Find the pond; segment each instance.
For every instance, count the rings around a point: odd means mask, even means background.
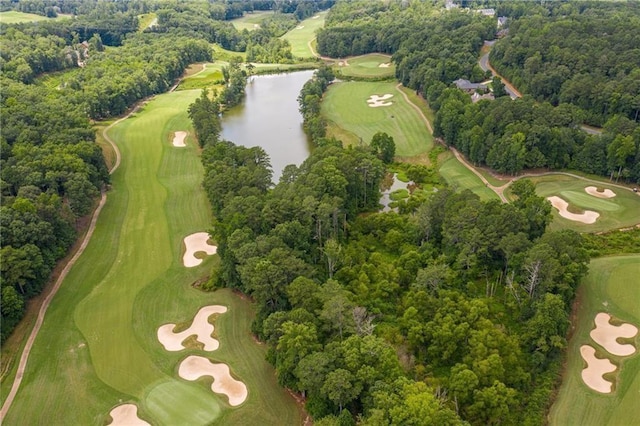
[[[246,98],[242,104],[225,113],[222,118],[222,128],[221,137],[232,142],[237,145],[243,145],[248,147],[260,146],[266,151],[270,158],[273,171],[273,182],[277,183],[285,166],[291,164],[300,165],[308,156],[311,150],[311,144],[303,130],[302,125],[303,120],[297,100],[302,87],[312,76],[314,70],[305,71],[282,74],[255,76],[251,77],[246,87]]]

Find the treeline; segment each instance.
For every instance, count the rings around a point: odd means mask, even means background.
[[[514,184],[515,203],[482,202],[469,191],[458,194],[443,188],[421,203],[408,204],[397,213],[378,214],[379,188],[385,165],[366,147],[344,149],[337,140],[317,139],[317,147],[301,166],[287,166],[279,183],[272,188],[269,158],[260,147],[246,148],[219,139],[219,125],[206,93],[189,109],[199,138],[205,143],[202,158],[205,169],[204,187],[214,210],[214,233],[221,262],[213,271],[210,286],[235,288],[253,297],[258,307],[252,330],[268,344],[268,360],[275,366],[279,383],[306,396],[306,409],[320,425],[355,424],[356,416],[362,424],[542,424],[558,374],[567,331],[569,310],[580,278],[585,274],[588,260],[579,235],[569,231],[546,233],[552,208],[525,179]]]
[[[580,128],[584,115],[582,109],[566,103],[556,107],[546,102],[540,103],[528,96],[521,99],[500,98],[495,100],[472,103],[469,96],[456,89],[446,89],[434,103],[438,108],[434,124],[434,135],[445,138],[446,143],[455,147],[475,164],[486,165],[499,172],[514,175],[526,169],[542,168],[555,169],[567,168],[631,182],[640,182],[640,126],[625,117],[614,116],[605,125],[602,135],[589,135]]]
[[[588,4],[574,3],[551,3],[544,10],[545,14],[530,13],[509,23],[509,34],[493,47],[490,57],[492,65],[524,93],[530,93],[537,101],[547,101],[554,105],[569,103],[577,106],[585,111],[585,121],[589,124],[601,126],[614,115],[621,115],[638,122],[640,111],[640,11],[636,4],[597,2]]]
[[[298,98],[299,110],[303,117],[303,128],[305,132],[314,143],[316,143],[326,136],[326,129],[327,123],[321,113],[321,102],[324,93],[334,79],[334,75],[330,67],[323,64],[314,74],[313,78],[305,83]]]

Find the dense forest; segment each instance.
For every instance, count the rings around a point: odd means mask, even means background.
[[[252,296],[259,308],[253,331],[269,345],[268,359],[274,364],[280,384],[305,395],[307,411],[321,424],[353,424],[357,417],[362,424],[542,424],[557,377],[574,293],[589,261],[578,234],[569,231],[546,232],[551,206],[535,194],[533,185],[524,179],[513,186],[516,203],[482,202],[469,191],[457,194],[447,189],[436,192],[424,203],[404,206],[401,213],[377,213],[380,183],[386,169],[373,148],[343,148],[340,142],[315,135],[316,149],[301,166],[287,166],[279,183],[272,187],[269,158],[260,147],[247,148],[219,139],[219,120],[215,103],[206,92],[188,110],[203,148],[204,185],[216,216],[213,231],[222,263],[213,271],[210,287],[232,287]],[[302,114],[312,114],[316,96],[333,76],[321,68],[303,90],[300,97]]]

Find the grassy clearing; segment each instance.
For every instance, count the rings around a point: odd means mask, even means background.
[[[229,65],[228,62],[222,61],[216,61],[213,63],[208,63],[200,65],[197,69],[201,70],[200,72],[194,68],[193,73],[184,78],[176,89],[177,91],[218,87],[222,88],[224,84],[224,79],[222,71],[222,68]]]
[[[194,141],[188,139],[186,148],[173,148],[169,137],[173,131],[192,130],[185,111],[200,92],[195,90],[170,93],[156,97],[131,118],[118,124],[109,132],[122,152],[122,164],[112,177],[113,185],[91,241],[51,304],[44,323],[33,348],[21,388],[5,420],[7,424],[105,424],[112,407],[125,402],[138,403],[140,416],[154,424],[203,424],[216,423],[245,424],[242,420],[268,419],[274,425],[278,419],[287,419],[289,424],[300,423],[301,414],[294,400],[275,384],[273,371],[264,360],[264,349],[254,343],[249,331],[253,313],[250,304],[229,292],[201,293],[190,285],[203,276],[217,260],[215,256],[207,258],[201,266],[186,269],[182,264],[183,238],[194,232],[206,230],[211,224],[210,210],[200,184],[203,172]],[[177,377],[178,363],[194,350],[167,353],[157,340],[156,329],[164,323],[190,321],[201,306],[221,303],[231,309],[220,317],[215,325],[222,344],[218,351],[204,354],[216,361],[228,362],[235,376],[247,384],[249,399],[239,408],[230,408],[225,397],[212,394],[205,380],[190,383]]]
[[[0,12],[0,23],[5,24],[13,24],[20,23],[33,22],[44,21],[52,19],[65,19],[69,17],[65,15],[60,15],[56,18],[48,18],[44,16],[34,14],[26,13],[15,11],[6,11],[4,12]]]
[[[599,258],[591,261],[589,274],[584,281],[579,291],[577,311],[576,329],[569,343],[568,356],[564,380],[555,403],[551,409],[549,419],[551,425],[579,425],[583,426],[596,425],[627,425],[636,424],[640,414],[638,399],[640,392],[640,352],[628,357],[618,357],[610,355],[591,340],[589,333],[594,327],[594,316],[600,312],[607,312],[617,319],[640,327],[640,304],[637,303],[640,290],[640,255],[634,255]],[[614,391],[610,394],[603,394],[593,391],[582,382],[581,371],[586,365],[579,354],[579,347],[584,344],[589,344],[596,348],[596,356],[609,358],[619,368],[610,377],[615,380]],[[640,348],[640,336],[634,339],[636,348]]]
[[[230,21],[238,31],[246,30],[251,31],[258,29],[263,21],[274,13],[273,11],[255,11],[257,12],[247,13],[241,18],[234,19]]]
[[[429,151],[433,146],[433,139],[417,111],[407,102],[397,88],[395,82],[343,82],[332,84],[326,93],[322,103],[322,114],[329,120],[328,135],[338,137],[347,134],[352,134],[345,143],[369,143],[376,132],[384,132],[393,137],[396,145],[396,157],[412,157]],[[384,95],[392,93],[392,97],[386,100],[393,105],[373,108],[367,102],[371,95]]]
[[[564,199],[577,211],[592,210],[601,214],[594,224],[589,225],[565,219],[558,214],[557,210],[553,208],[554,222],[550,225],[551,229],[560,229],[569,228],[581,232],[597,232],[631,226],[640,223],[640,196],[631,191],[601,183],[591,182],[565,175],[547,175],[530,179],[536,184],[536,192],[541,196],[547,197],[556,195]],[[616,193],[615,197],[607,199],[598,198],[585,193],[586,186],[598,186],[610,189]]]
[[[328,12],[324,11],[299,23],[297,27],[284,34],[281,38],[289,41],[292,49],[292,53],[294,57],[307,59],[315,56],[309,45],[315,38],[316,31],[324,26],[325,19]]]
[[[333,68],[339,73],[346,77],[363,78],[375,78],[379,79],[388,78],[392,78],[395,74],[395,65],[391,61],[391,56],[383,54],[374,53],[351,58],[345,61],[339,63]]]
[[[486,201],[499,198],[497,194],[486,186],[480,179],[480,178],[458,161],[452,153],[448,151],[443,154],[439,160],[440,167],[439,172],[449,185],[460,191],[468,189],[480,197],[481,200]]]
[[[156,22],[157,22],[157,15],[154,13],[148,13],[146,14],[138,15],[139,24],[138,25],[138,31],[141,32]]]
[[[233,58],[239,58],[241,62],[246,62],[246,52],[238,52],[232,51],[225,49],[219,45],[213,44],[212,51],[213,49],[213,56],[216,61],[229,61]]]

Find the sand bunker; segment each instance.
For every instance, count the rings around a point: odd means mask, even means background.
[[[124,404],[114,408],[110,411],[110,415],[114,420],[108,425],[119,426],[150,426],[149,423],[141,419],[137,415],[137,406],[134,404]]]
[[[187,137],[187,132],[183,131],[178,131],[174,133],[173,142],[173,146],[178,147],[186,147],[185,141],[186,135]]]
[[[599,216],[597,212],[588,210],[583,213],[579,214],[572,213],[567,211],[568,203],[561,198],[556,196],[552,196],[547,198],[552,204],[559,212],[560,216],[567,219],[580,222],[587,224],[592,224],[596,221]]]
[[[389,63],[383,63],[379,64],[379,67],[382,68],[386,68],[390,67],[391,64]]]
[[[386,102],[384,101],[393,97],[393,95],[391,94],[386,94],[381,96],[377,95],[371,95],[367,101],[370,107],[376,107],[391,106],[393,102]]]
[[[187,329],[178,333],[172,332],[176,324],[166,324],[161,326],[157,332],[157,338],[167,351],[179,351],[186,348],[182,343],[186,338],[192,335],[197,335],[196,340],[204,344],[204,350],[209,351],[215,351],[219,346],[219,341],[210,336],[214,330],[214,326],[208,322],[208,318],[213,314],[220,313],[224,313],[228,310],[225,306],[217,305],[212,305],[201,308],[195,316],[191,326]]]
[[[638,328],[633,325],[627,323],[617,326],[610,324],[610,315],[606,313],[598,313],[595,318],[595,322],[596,328],[591,331],[590,335],[593,340],[604,348],[613,355],[622,356],[628,356],[634,354],[637,348],[630,344],[621,344],[617,342],[617,338],[633,338],[638,332]]]
[[[229,404],[234,407],[241,404],[247,399],[247,389],[245,384],[231,377],[229,367],[225,364],[218,364],[210,362],[207,358],[196,356],[190,356],[181,362],[179,369],[179,376],[187,380],[193,381],[203,376],[211,376],[214,380],[211,386],[213,392],[226,395],[229,399]]]
[[[184,243],[186,247],[186,250],[183,256],[183,263],[185,267],[194,267],[200,265],[203,260],[195,257],[196,252],[204,252],[208,255],[212,255],[216,253],[218,247],[208,244],[209,234],[205,232],[201,232],[190,235],[184,238]]]
[[[305,27],[303,26],[297,26],[296,29],[302,29]]]
[[[612,198],[616,196],[615,192],[609,189],[604,189],[604,191],[602,192],[597,191],[597,188],[593,186],[587,186],[589,187],[585,187],[585,191],[589,194],[596,197],[601,198]]]
[[[582,377],[584,382],[591,388],[602,393],[610,393],[612,386],[611,382],[603,378],[604,374],[615,371],[617,367],[607,359],[599,359],[595,357],[595,349],[587,344],[580,347],[580,352],[583,358],[588,364],[587,368],[582,370]]]

